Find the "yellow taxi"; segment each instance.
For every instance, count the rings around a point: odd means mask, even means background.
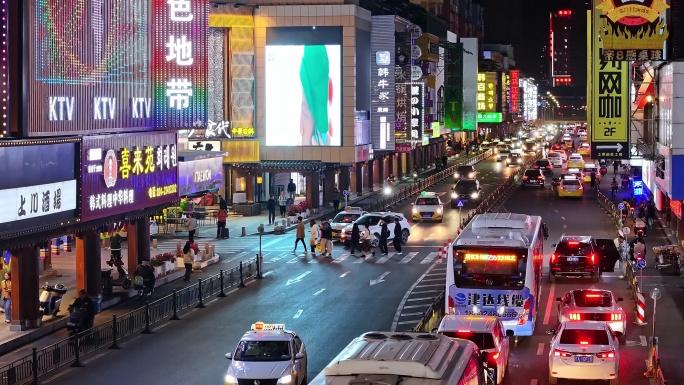
[[[571,176],[567,176],[560,180],[560,184],[557,189],[557,193],[559,198],[572,198],[570,197],[579,198],[583,198],[584,190],[581,181],[577,177]]]
[[[577,153],[584,156],[590,156],[591,154],[591,147],[589,143],[583,142],[579,147]]]
[[[415,221],[435,221],[442,222],[443,218],[444,203],[442,203],[439,197],[436,193],[423,191],[413,204],[412,213],[412,219]]]
[[[584,174],[583,174],[581,169],[577,168],[567,168],[563,173],[564,176],[573,176],[577,179],[581,181],[584,179]]]
[[[569,156],[567,163],[567,167],[570,168],[584,168],[585,163],[584,159],[582,155],[578,153],[574,153]]]
[[[583,181],[587,183],[591,181],[591,173],[593,172],[598,173],[599,171],[594,163],[588,163],[584,165],[583,173],[584,177]]]

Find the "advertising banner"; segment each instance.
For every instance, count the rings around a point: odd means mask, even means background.
[[[478,112],[501,112],[496,109],[498,108],[497,93],[496,93],[498,77],[496,72],[481,72],[477,74],[477,106]]]
[[[182,128],[206,126],[208,113],[207,91],[208,87],[208,25],[209,3],[205,0],[154,0],[152,8],[153,12],[152,35],[152,69],[155,105],[155,128]]]
[[[502,113],[498,112],[487,112],[483,113],[478,113],[478,122],[483,123],[501,123],[502,121]]]
[[[520,114],[520,93],[519,70],[510,70],[509,75],[510,85],[508,90],[509,94],[508,100],[509,102],[509,112],[514,115]]]
[[[223,185],[223,160],[221,156],[217,158],[199,159],[179,162],[179,194],[180,196],[198,193],[211,190],[215,190],[219,188]]]
[[[0,169],[6,177],[0,178],[0,215],[0,233],[8,233],[26,230],[64,222],[76,218],[78,193],[77,183],[76,160],[77,142],[34,145],[0,147]]]
[[[394,150],[395,120],[395,97],[396,93],[395,80],[395,15],[372,16],[371,35],[371,140],[374,150]]]
[[[397,141],[404,141],[410,139],[410,87],[407,87],[407,83],[410,83],[412,78],[411,74],[412,70],[411,47],[411,36],[409,32],[399,32],[395,34],[395,82],[396,86],[395,99],[395,137]]]
[[[475,38],[462,38],[461,41],[463,44],[463,131],[475,131],[477,128],[477,84],[478,62],[478,40]]]
[[[524,310],[525,303],[533,303],[534,299],[530,289],[526,287],[521,290],[504,290],[470,289],[458,288],[454,285],[449,287],[449,295],[453,300],[455,314],[464,315],[497,316],[503,321],[516,320],[525,313]],[[528,317],[533,317],[530,313]]]
[[[629,159],[629,126],[628,122],[629,110],[629,63],[621,61],[607,61],[603,60],[601,36],[598,29],[594,29],[593,38],[593,55],[592,70],[593,94],[591,100],[591,150],[593,159]],[[597,11],[594,15],[595,28],[599,27],[601,22]]]
[[[464,129],[463,125],[464,79],[464,71],[463,64],[464,56],[462,43],[445,43],[444,53],[445,57],[444,94],[444,112],[445,128],[455,131],[460,131]]]
[[[418,140],[422,138],[425,125],[424,120],[424,84],[420,83],[414,83],[409,85],[411,90],[410,105],[411,105],[410,112],[411,118],[410,122],[411,130],[411,138]]]
[[[641,0],[637,1],[623,0],[594,0],[595,11],[598,15],[596,26],[596,34],[601,36],[603,47],[601,54],[604,61],[659,61],[666,60],[664,47],[669,36],[669,26],[667,22],[666,12],[670,7],[665,0]]]
[[[140,210],[157,205],[172,202],[178,199],[178,176],[177,135],[173,132],[160,132],[156,133],[88,136],[83,137],[82,158],[81,214],[84,221]]]
[[[247,140],[243,141],[222,141],[222,150],[228,153],[228,155],[222,159],[224,163],[253,163],[260,162],[260,145],[258,140]]]
[[[510,109],[509,101],[510,87],[511,83],[510,82],[510,75],[502,71],[501,75],[501,79],[502,85],[501,90],[502,116],[502,120],[506,119],[509,113],[509,107]]]

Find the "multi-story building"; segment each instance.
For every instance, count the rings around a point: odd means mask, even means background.
[[[561,87],[574,86],[583,64],[579,59],[581,52],[579,45],[579,41],[583,35],[578,33],[577,18],[586,16],[570,10],[558,10],[550,13],[550,42],[549,49],[551,78],[553,87]]]

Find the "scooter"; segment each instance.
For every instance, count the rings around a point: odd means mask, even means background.
[[[107,260],[107,264],[112,267],[116,267],[118,275],[117,279],[111,279],[111,286],[120,286],[126,290],[130,289],[132,285],[132,281],[128,276],[127,270],[123,267],[124,265],[120,254],[120,250],[112,250],[109,262]]]
[[[154,290],[153,283],[148,280],[143,279],[143,277],[139,276],[134,276],[134,289],[138,290],[138,294],[139,298],[143,299],[147,299],[152,296]]]
[[[62,296],[67,292],[67,288],[63,284],[58,284],[53,286],[46,282],[42,287],[43,290],[39,298],[39,308],[41,316],[46,316],[50,315],[54,318],[56,318],[59,312],[62,299]]]
[[[69,332],[69,336],[73,336],[92,327],[93,325],[93,320],[88,314],[88,310],[84,307],[69,307],[70,314],[69,319],[67,323],[67,329]]]

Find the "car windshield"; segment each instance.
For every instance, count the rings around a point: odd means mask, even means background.
[[[359,214],[340,213],[336,215],[332,221],[334,223],[351,223],[353,222],[360,217],[360,214]]]
[[[561,334],[559,343],[562,344],[591,345],[609,345],[609,340],[608,333],[604,330],[595,330],[573,329],[565,329]]]
[[[557,153],[553,152],[555,153],[549,153],[548,156],[550,158],[560,158],[561,156],[561,154]]]
[[[494,342],[493,334],[489,333],[473,332],[462,330],[456,331],[443,331],[439,333],[448,337],[468,340],[474,342],[478,347],[481,350],[493,349],[497,347]]]
[[[440,202],[438,198],[434,197],[430,197],[428,198],[419,198],[417,199],[415,204],[418,205],[440,205]]]
[[[541,172],[538,170],[526,170],[524,175],[530,177],[535,177],[541,176]]]
[[[564,241],[566,242],[561,242],[557,245],[556,249],[556,253],[560,255],[587,255],[591,252],[591,248],[590,244],[586,243],[569,241]]]
[[[287,341],[266,341],[260,340],[258,341],[242,341],[239,343],[234,355],[234,360],[239,361],[286,361],[291,360],[289,342]]]
[[[459,166],[457,169],[458,172],[461,173],[467,173],[472,172],[474,171],[472,167],[473,166]]]
[[[457,191],[461,191],[474,190],[478,187],[476,181],[467,181],[463,180],[456,184],[455,188]]]
[[[537,161],[535,164],[541,167],[545,167],[549,165],[549,162],[545,160],[543,161]]]
[[[610,307],[613,305],[612,296],[611,292],[601,291],[577,290],[573,292],[573,294],[575,301],[576,306],[581,307]]]
[[[499,144],[498,146],[497,144],[497,149],[501,150],[505,150],[507,149],[507,145],[503,144]]]
[[[364,225],[373,226],[378,224],[381,218],[382,217],[380,217],[376,215],[363,215],[355,222],[360,225]]]

